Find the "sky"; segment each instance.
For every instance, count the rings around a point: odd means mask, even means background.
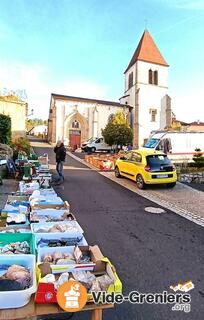
[[[146,27],[150,32],[165,59],[170,66],[169,71],[169,94],[172,99],[172,108],[178,120],[190,122],[196,120],[204,121],[203,103],[204,99],[204,43],[203,39],[204,29],[204,0],[74,0],[0,0],[0,89],[7,88],[12,90],[25,89],[28,97],[29,109],[34,109],[33,117],[47,119],[48,115],[51,93],[117,101],[124,93],[124,72]]]

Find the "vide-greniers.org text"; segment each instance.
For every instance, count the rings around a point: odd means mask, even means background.
[[[178,303],[182,304],[189,303],[191,302],[191,298],[190,294],[186,293],[169,293],[166,291],[161,292],[163,293],[142,293],[135,291],[130,292],[127,296],[113,292],[111,293],[107,293],[103,291],[99,292],[92,292],[92,296],[95,304],[101,303],[103,304],[107,304],[107,303],[111,304],[113,303],[120,304],[127,301],[133,304],[145,304],[143,303],[152,304],[173,304]]]

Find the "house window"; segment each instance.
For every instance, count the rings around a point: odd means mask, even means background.
[[[149,110],[150,116],[150,121],[152,122],[156,122],[157,109],[151,109]]]
[[[150,68],[149,73],[149,84],[153,84],[153,72]]]
[[[158,85],[158,71],[154,71],[154,84],[157,85]]]
[[[133,85],[133,73],[132,71],[129,75],[128,82],[128,89],[130,89]]]

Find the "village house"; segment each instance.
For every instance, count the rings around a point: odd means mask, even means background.
[[[2,114],[9,115],[11,119],[11,124],[12,138],[17,138],[21,136],[25,136],[26,132],[26,119],[28,106],[26,102],[22,101],[21,100],[21,99],[14,95],[10,95],[2,96],[0,94],[0,113]]]

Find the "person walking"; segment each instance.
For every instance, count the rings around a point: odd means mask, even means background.
[[[63,142],[60,139],[57,143],[57,144],[54,149],[54,151],[56,154],[56,169],[58,173],[59,177],[58,182],[61,183],[65,180],[64,179],[63,166],[65,161],[66,155],[66,149]]]

